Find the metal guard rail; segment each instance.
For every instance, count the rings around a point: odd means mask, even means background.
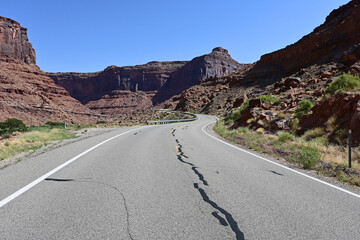
[[[190,115],[194,118],[184,119],[177,119],[161,120],[155,120],[147,121],[147,124],[151,124],[153,123],[158,124],[156,123],[163,124],[177,122],[187,122],[197,120],[198,118],[195,114],[189,113],[182,113],[185,114]],[[158,111],[165,111],[172,112],[174,113],[178,111],[168,110],[161,109]]]

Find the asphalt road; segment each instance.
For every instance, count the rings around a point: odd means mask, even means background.
[[[119,129],[97,136],[79,141],[45,153],[0,170],[0,239],[183,239],[360,239],[360,199],[358,195],[345,192],[262,159],[220,142],[204,133],[204,126],[214,121],[214,117],[202,116],[196,122]],[[113,137],[109,142],[97,145]],[[78,155],[90,149],[86,154]]]

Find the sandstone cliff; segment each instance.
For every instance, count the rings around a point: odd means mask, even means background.
[[[141,110],[151,107],[177,94],[190,87],[198,84],[199,82],[211,77],[215,78],[229,75],[237,69],[246,66],[233,60],[225,49],[218,47],[213,50],[212,53],[195,58],[188,62],[184,61],[162,62],[152,62],[142,65],[123,67],[111,66],[102,71],[93,73],[47,73],[58,85],[62,86],[69,92],[71,96],[77,99],[90,108],[97,111],[114,117],[123,114],[129,114],[134,111]]]
[[[140,91],[152,91],[159,90],[169,78],[171,73],[183,66],[186,62],[178,61],[172,62],[152,62],[142,65],[122,67],[112,66],[107,67],[105,70],[99,72],[89,73],[49,73],[48,75],[59,85],[64,87],[70,94],[72,96],[80,101],[84,104],[99,99],[103,96],[114,90],[128,90],[133,92]]]
[[[244,67],[247,64],[241,64],[236,61],[232,59],[227,50],[219,47],[213,49],[211,53],[193,59],[182,67],[177,71],[172,74],[169,80],[164,86],[157,94],[154,98],[154,102],[157,103],[162,102],[177,94],[178,94],[187,89],[198,84],[202,81],[209,78],[218,78],[230,75],[231,73]]]
[[[291,74],[301,69],[314,64],[319,64],[331,62],[339,62],[347,65],[351,65],[360,59],[360,0],[352,0],[347,4],[332,12],[326,19],[325,23],[316,28],[313,32],[305,36],[297,42],[285,48],[269,54],[263,55],[248,75],[249,78],[262,80],[271,77],[276,81],[280,77]]]
[[[8,118],[17,118],[22,120],[27,124],[42,124],[48,121],[57,121],[71,123],[88,123],[96,121],[98,118],[97,114],[86,107],[76,100],[72,98],[66,90],[58,85],[35,65],[35,52],[28,40],[25,28],[21,28],[19,23],[7,18],[0,17],[0,115],[0,121],[4,121]]]
[[[35,64],[36,62],[35,50],[32,47],[31,43],[29,43],[27,35],[27,29],[22,27],[21,27],[19,23],[11,19],[3,17],[0,17],[0,57],[2,57],[20,60],[28,64]]]

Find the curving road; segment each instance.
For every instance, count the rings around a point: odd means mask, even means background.
[[[155,126],[124,128],[70,144],[0,170],[0,239],[183,239],[360,239],[360,196],[328,185],[221,142],[207,134],[210,128],[209,123],[214,122],[215,118],[201,115],[199,121]]]

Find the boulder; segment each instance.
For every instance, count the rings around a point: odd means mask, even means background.
[[[360,77],[360,61],[357,62],[351,66],[350,71],[353,75],[356,75]]]
[[[249,108],[259,107],[263,104],[262,103],[261,99],[257,98],[255,99],[253,99],[249,100]]]
[[[297,77],[291,77],[287,78],[284,82],[284,86],[289,87],[295,88],[296,87],[302,82],[301,78]]]

